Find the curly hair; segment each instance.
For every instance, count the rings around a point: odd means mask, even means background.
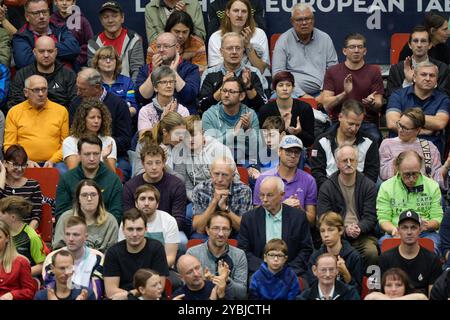
[[[97,99],[84,99],[80,105],[77,109],[74,118],[73,122],[70,129],[70,134],[76,138],[80,138],[87,133],[86,123],[86,119],[89,113],[93,109],[98,109],[100,112],[102,120],[98,135],[105,136],[110,136],[111,132],[112,120],[111,115],[107,107],[101,102]]]

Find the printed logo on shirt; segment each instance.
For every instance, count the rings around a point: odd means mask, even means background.
[[[317,155],[318,151],[314,149],[311,151],[311,157],[317,157]]]
[[[55,83],[52,88],[53,89],[59,89],[60,87],[61,86],[57,83]]]

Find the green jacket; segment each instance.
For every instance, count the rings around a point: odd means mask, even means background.
[[[4,64],[8,67],[10,67],[11,53],[11,40],[8,33],[4,28],[0,27],[0,64]]]
[[[417,192],[409,192],[404,185],[399,174],[383,182],[380,187],[377,198],[376,206],[378,219],[379,223],[388,221],[397,226],[400,213],[408,209],[412,209],[418,213],[423,220],[434,220],[441,223],[443,215],[443,210],[441,204],[441,191],[438,183],[431,179],[421,175],[416,182],[416,186],[423,185],[423,191]]]
[[[122,217],[122,200],[123,186],[118,176],[108,168],[101,162],[97,174],[93,180],[99,185],[102,191],[102,197],[107,211],[111,213],[117,220],[120,225]],[[73,203],[73,198],[79,181],[86,179],[80,163],[77,167],[69,171],[61,176],[57,187],[56,200],[56,210],[55,214],[57,218],[66,211],[72,209]]]
[[[161,0],[152,0],[145,6],[145,21],[146,31],[148,43],[154,41],[159,34],[164,31],[165,23],[166,25],[167,18],[164,7],[160,6]],[[186,11],[191,17],[193,21],[194,25],[194,34],[200,37],[205,41],[206,34],[202,10],[198,0],[182,0],[186,5]]]

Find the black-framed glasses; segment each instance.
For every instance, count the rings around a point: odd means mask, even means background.
[[[26,169],[28,165],[26,164],[22,164],[14,163],[10,161],[5,161],[9,164],[15,169]]]
[[[28,14],[34,17],[38,17],[42,14],[44,17],[49,16],[49,9],[44,9],[46,10],[32,11],[34,12],[30,11],[27,11]]]
[[[286,257],[286,255],[285,254],[281,254],[267,253],[266,256],[272,259],[282,259]]]
[[[396,123],[397,128],[402,130],[406,132],[409,132],[416,129],[417,128],[408,128],[401,124],[399,120]]]
[[[418,171],[416,172],[402,172],[401,175],[403,178],[408,179],[414,178],[414,179],[418,178],[418,176],[422,173]]]
[[[47,87],[43,87],[41,88],[27,88],[25,89],[29,90],[35,94],[39,94],[40,92],[45,93],[49,90],[48,89]]]
[[[221,92],[225,94],[229,93],[230,94],[232,95],[241,93],[241,91],[229,89],[224,89],[226,88],[222,89],[221,88]]]

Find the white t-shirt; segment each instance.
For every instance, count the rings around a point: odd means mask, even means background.
[[[65,139],[64,139],[62,148],[63,152],[63,160],[64,160],[69,156],[74,155],[78,155],[78,151],[77,147],[78,139],[73,136],[69,136]],[[110,136],[99,136],[102,142],[102,148],[104,148],[110,144],[112,144],[112,150],[108,157],[106,158],[117,159],[117,148],[115,140]]]
[[[270,61],[268,41],[267,37],[264,31],[259,28],[255,28],[255,31],[250,41],[257,54],[267,66],[270,66]],[[220,51],[221,45],[221,36],[222,38],[221,29],[212,34],[209,40],[208,45],[208,67],[216,66],[222,63],[223,59],[222,55]],[[245,65],[250,65],[250,62],[245,52],[244,53],[243,61]],[[270,72],[267,67],[263,75],[266,76],[267,71],[270,77]]]
[[[147,228],[146,237],[160,241],[163,245],[167,243],[168,244],[176,244],[180,243],[180,239],[178,226],[175,218],[166,212],[161,210],[156,210],[155,214],[156,216],[155,220],[147,223]],[[125,239],[123,232],[122,222],[119,229],[118,241],[121,241]]]

